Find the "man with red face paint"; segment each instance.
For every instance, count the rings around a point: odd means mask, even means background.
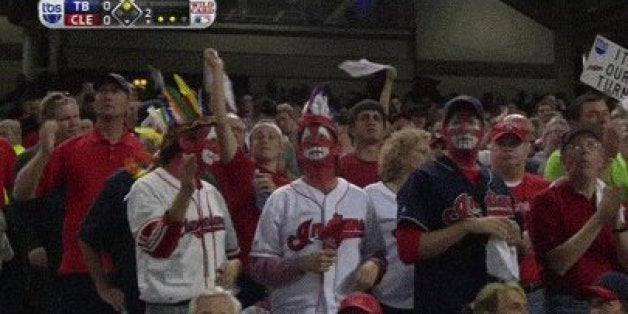
[[[398,216],[397,245],[400,259],[407,264],[415,264],[415,297],[414,312],[419,313],[459,313],[467,303],[471,302],[479,290],[488,282],[501,279],[516,280],[518,276],[516,253],[505,241],[512,242],[521,241],[518,225],[510,219],[514,213],[511,199],[506,186],[500,178],[478,163],[477,159],[484,128],[483,110],[478,100],[468,96],[459,96],[449,101],[445,106],[445,115],[443,133],[447,143],[443,156],[426,164],[411,175],[398,193]],[[495,254],[494,248],[501,248],[503,255]]]
[[[239,273],[241,262],[237,259],[239,252],[236,235],[224,200],[215,187],[200,179],[197,159],[206,146],[205,142],[213,127],[211,120],[197,119],[192,122],[172,127],[165,136],[156,162],[157,168],[136,181],[127,196],[128,218],[131,231],[136,241],[136,251],[140,299],[146,302],[146,313],[180,313],[188,308],[190,300],[196,297],[215,286],[232,287]]]
[[[314,91],[304,110],[304,115],[299,124],[298,137],[298,161],[304,175],[287,186],[281,187],[270,196],[265,206],[257,228],[251,253],[250,272],[255,279],[271,287],[270,300],[272,313],[336,313],[340,303],[346,295],[354,291],[364,291],[373,287],[383,273],[385,266],[383,237],[377,226],[373,208],[367,205],[367,195],[360,189],[335,175],[339,152],[336,129],[330,117],[327,99],[320,88]]]

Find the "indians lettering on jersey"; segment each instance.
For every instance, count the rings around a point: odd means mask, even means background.
[[[481,208],[472,196],[466,193],[461,193],[454,201],[452,207],[448,208],[443,212],[442,217],[443,221],[446,225],[450,225],[465,219],[473,217],[483,217]],[[514,215],[514,210],[512,206],[512,200],[510,196],[497,194],[491,191],[488,191],[484,199],[488,216],[499,216],[512,218]]]
[[[186,221],[184,228],[184,233],[192,233],[195,237],[200,238],[206,233],[210,233],[226,229],[224,219],[221,217],[205,217],[201,220]]]
[[[335,214],[326,224],[320,223],[312,223],[312,218],[301,223],[298,227],[295,235],[290,235],[287,240],[287,247],[293,251],[299,251],[309,244],[313,243],[312,239],[317,239],[323,241],[325,246],[338,248],[344,239],[363,237],[365,228],[364,220],[352,218],[343,218],[343,215]]]
[[[487,210],[487,216],[497,216],[502,217],[513,218],[515,213],[514,211],[512,198],[508,195],[500,195],[493,192],[489,190],[485,198],[485,203]]]
[[[448,208],[443,212],[442,216],[443,222],[447,225],[451,225],[455,223],[471,217],[481,217],[482,215],[481,207],[479,205],[472,196],[466,193],[462,193],[453,201],[453,206]]]

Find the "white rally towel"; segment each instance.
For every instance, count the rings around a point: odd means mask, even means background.
[[[628,111],[628,98],[623,98],[620,103],[621,107],[626,111]]]
[[[486,245],[486,258],[488,274],[505,281],[519,281],[519,267],[516,248],[510,245],[503,239],[491,236]]]
[[[355,60],[346,60],[341,63],[338,67],[347,73],[352,77],[361,77],[373,74],[382,70],[387,69],[394,68],[390,65],[387,65],[375,63],[363,58],[357,61]]]

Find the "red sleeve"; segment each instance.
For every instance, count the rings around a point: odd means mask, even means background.
[[[550,189],[532,199],[530,211],[530,223],[528,227],[531,240],[536,253],[542,256],[549,251],[553,249],[565,241],[564,232],[561,224],[559,203],[555,201],[553,191]]]
[[[14,151],[8,142],[2,140],[0,143],[0,155],[2,159],[2,166],[0,176],[2,176],[1,183],[0,192],[2,192],[2,198],[0,202],[0,208],[5,207],[6,203],[5,195],[10,195],[12,190],[15,178],[16,172],[16,156]]]
[[[304,273],[300,270],[294,260],[285,260],[278,257],[250,257],[249,261],[248,274],[256,281],[264,285],[271,286],[277,286],[294,280]]]
[[[38,143],[39,139],[39,134],[37,128],[29,133],[24,136],[23,135],[22,142],[23,146],[28,149],[29,148],[34,146]]]
[[[5,188],[9,191],[12,189],[15,178],[16,172],[16,163],[17,157],[14,151],[8,142],[2,140],[2,155],[4,160],[5,160],[3,172],[4,179],[3,184]]]
[[[69,169],[64,167],[66,155],[67,154],[66,149],[67,145],[62,144],[56,148],[53,152],[51,157],[46,166],[39,182],[36,194],[39,197],[48,192],[55,187],[64,183],[65,177],[64,176]]]
[[[255,171],[255,164],[249,157],[245,155],[241,148],[238,148],[231,161],[218,167],[222,167],[220,174],[217,178],[219,180],[221,187],[228,185],[236,188],[241,186],[245,180],[249,180],[248,184],[252,184],[253,175]]]
[[[396,231],[397,245],[397,249],[400,260],[406,264],[413,264],[418,262],[420,257],[419,252],[419,245],[422,232],[419,226],[414,224],[401,222],[398,226]]]
[[[183,224],[170,219],[166,215],[149,221],[140,228],[138,239],[138,247],[139,247],[150,255],[156,258],[169,258],[177,246],[182,233]]]

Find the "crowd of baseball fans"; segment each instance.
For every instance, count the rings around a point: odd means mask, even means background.
[[[3,191],[0,214],[0,313],[546,313],[628,313],[628,179],[628,114],[623,103],[584,87],[572,100],[558,94],[524,95],[509,101],[487,94],[479,98],[463,95],[440,96],[434,84],[418,79],[407,95],[395,94],[396,69],[389,68],[372,75],[364,92],[351,94],[335,89],[333,82],[313,86],[298,94],[270,88],[265,96],[233,93],[225,83],[228,66],[212,48],[203,52],[205,75],[201,96],[181,80],[155,74],[149,87],[157,91],[149,99],[119,74],[104,72],[75,95],[60,91],[20,98],[0,123],[0,187]]]

